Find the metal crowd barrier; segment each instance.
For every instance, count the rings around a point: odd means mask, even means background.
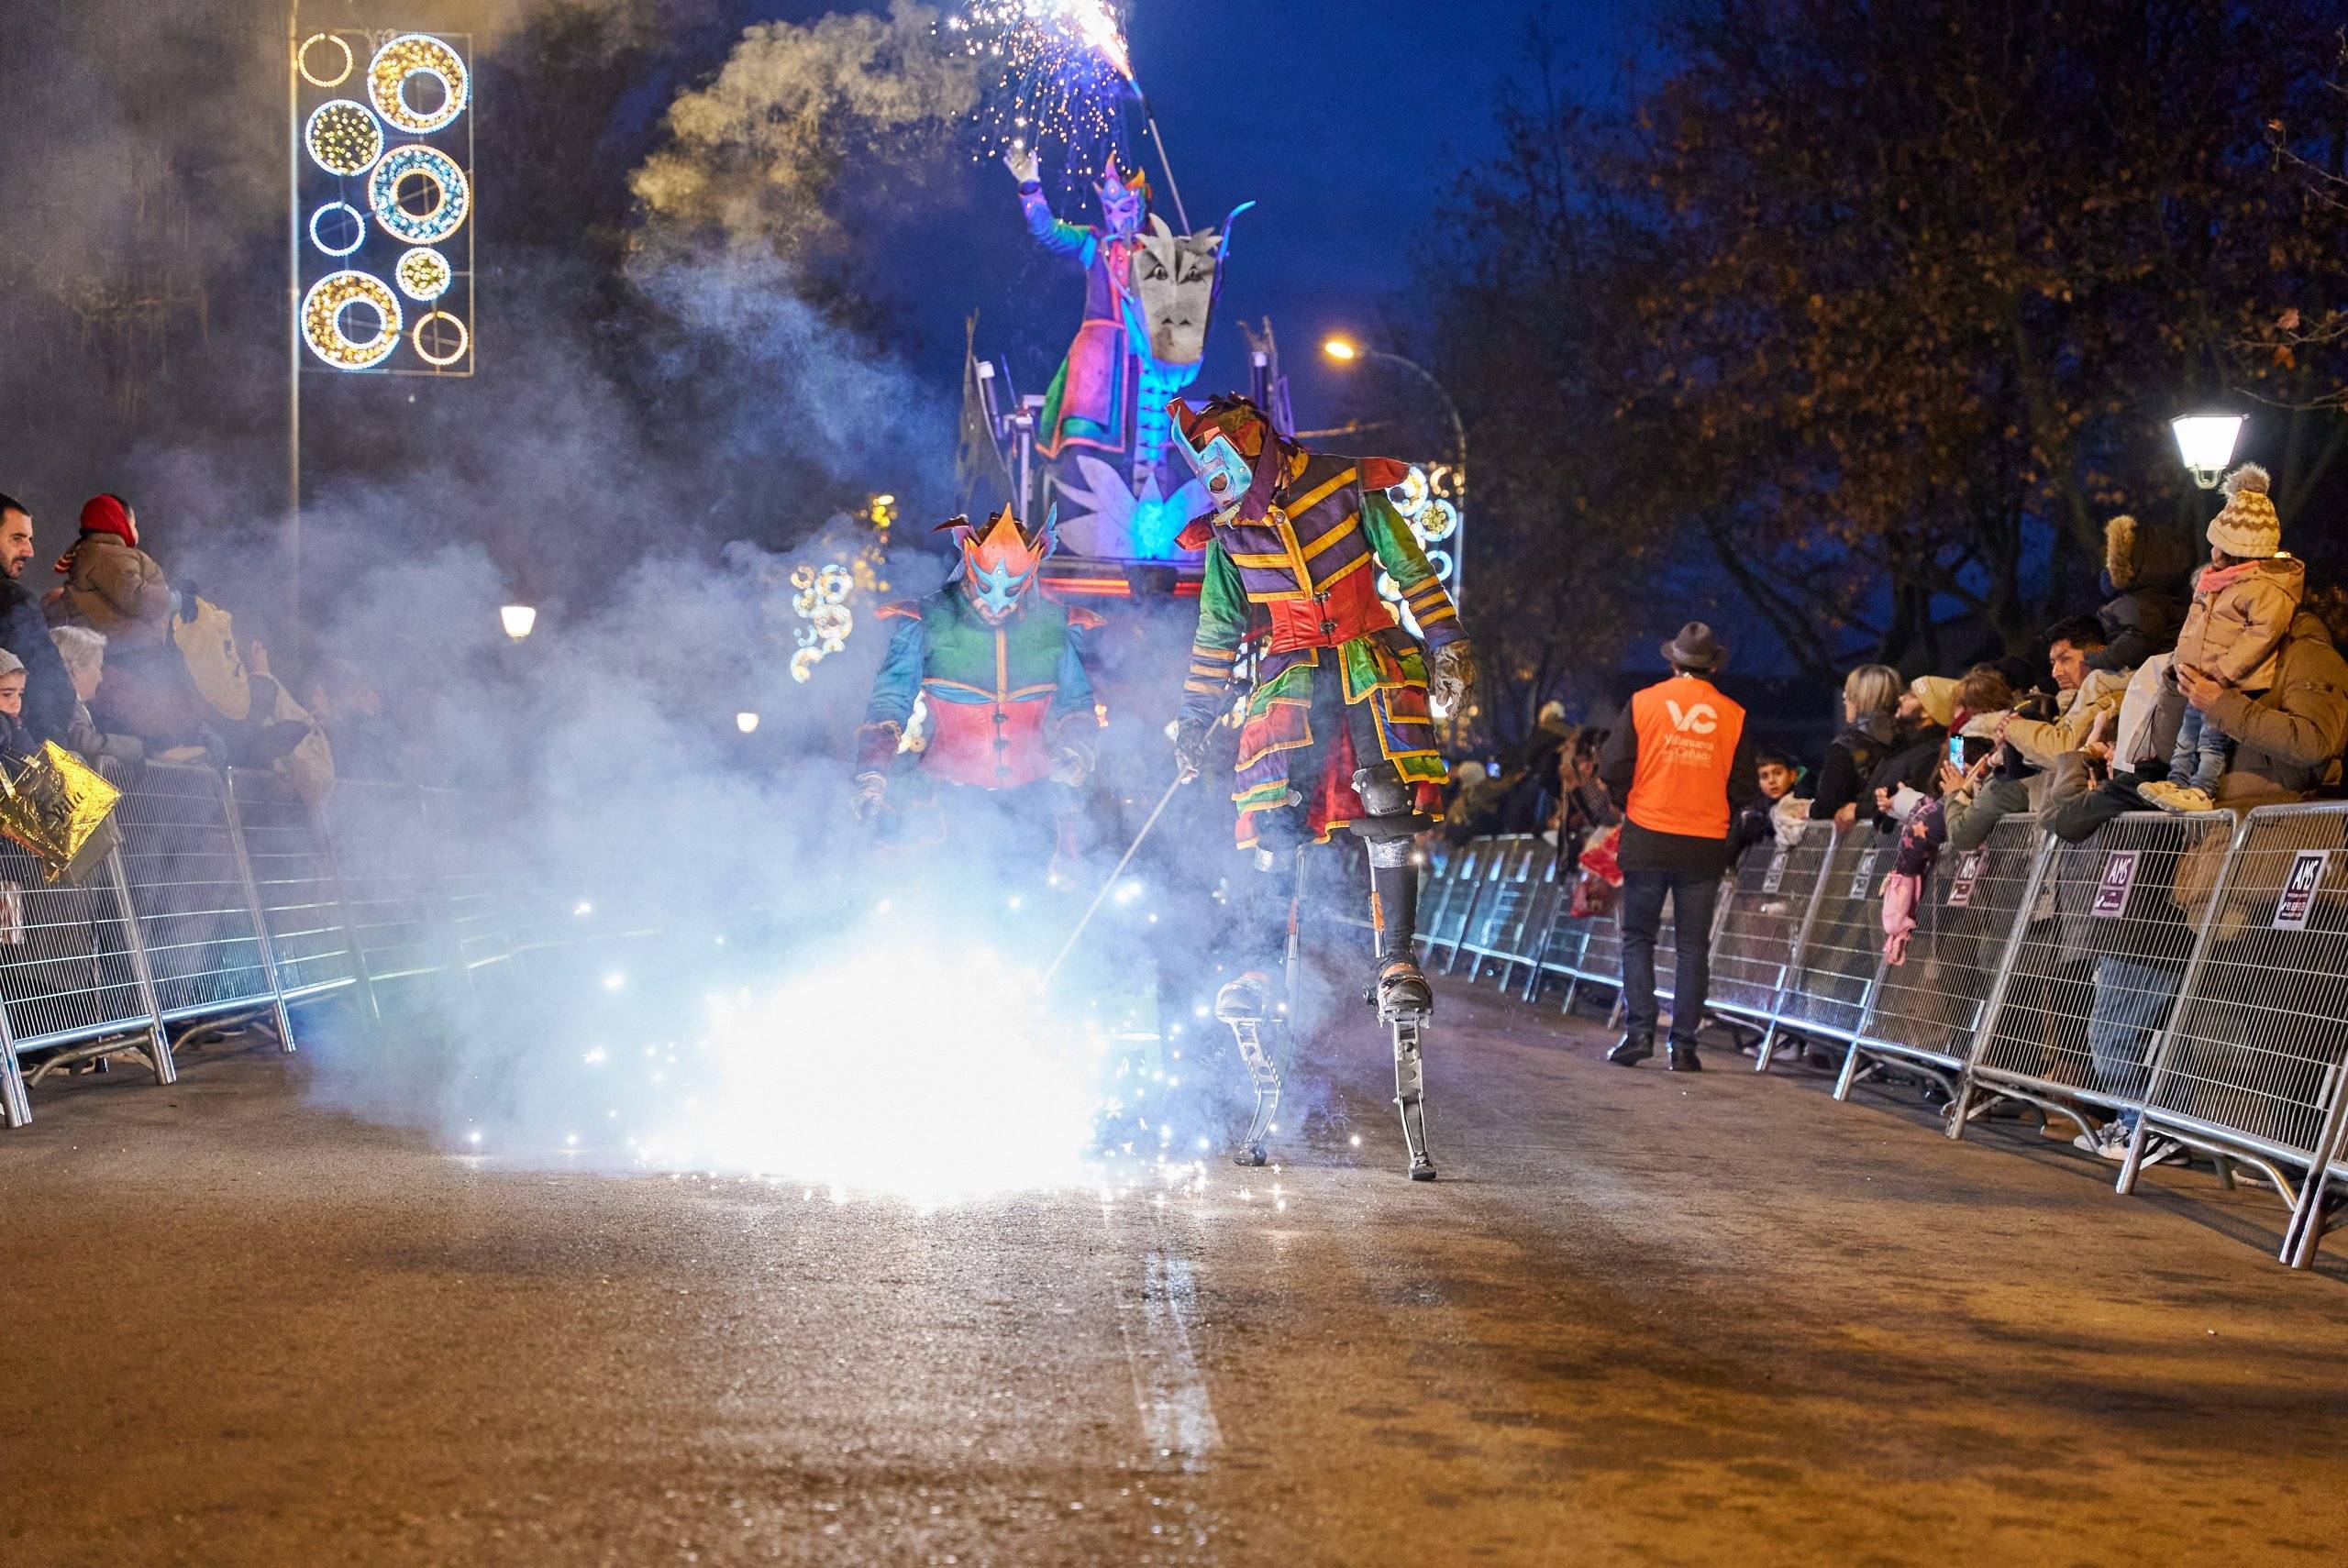
[[[0,840],[0,1126],[18,1127],[31,1119],[30,1089],[50,1074],[136,1062],[162,1085],[177,1081],[176,1048],[232,1019],[260,1022],[286,1054],[298,1044],[288,1004],[346,995],[371,1024],[384,1018],[380,986],[412,977],[448,983],[467,999],[476,967],[512,961],[527,939],[545,948],[599,933],[561,924],[572,900],[533,889],[509,849],[452,792],[362,780],[340,780],[325,810],[312,807],[276,775],[150,764],[129,772],[114,820],[119,842],[80,886],[49,885],[32,856]]]
[[[1957,1138],[1997,1100],[2025,1102],[2089,1130],[2099,1114],[2136,1123],[2117,1190],[2133,1191],[2153,1139],[2171,1141],[2210,1155],[2229,1185],[2237,1163],[2258,1172],[2291,1208],[2282,1255],[2297,1267],[2309,1264],[2338,1204],[2329,1198],[2348,1177],[2348,802],[2264,808],[2247,814],[2119,816],[2081,845],[2060,843],[2026,816],[2001,821],[1976,851],[1944,853],[1922,891],[1902,963],[1886,959],[1881,899],[1896,844],[1868,825],[1811,824],[1790,845],[1762,845],[1735,867],[1713,925],[1708,1013],[1761,1032],[1755,1067],[1767,1072],[1780,1037],[1837,1043],[1844,1054],[1834,1098],[1892,1066],[1941,1083],[1952,1097],[1947,1132]],[[1559,856],[1538,838],[1476,840],[1449,855],[1428,883],[1425,948],[1532,1002],[1548,979],[1564,981],[1569,1009],[1580,986],[1622,987],[1619,922],[1577,918]],[[1659,1000],[1671,987],[1669,923],[1656,955]]]

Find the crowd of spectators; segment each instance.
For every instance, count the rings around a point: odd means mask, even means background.
[[[389,764],[375,692],[352,666],[329,657],[316,660],[299,698],[272,669],[271,649],[256,618],[240,626],[231,613],[193,591],[176,587],[142,536],[135,507],[119,495],[99,494],[83,504],[74,535],[46,576],[36,568],[35,515],[25,502],[0,493],[0,756],[23,758],[50,741],[122,780],[148,763],[190,763],[277,772],[314,803],[330,792],[338,766],[361,772]]]
[[[2265,471],[2247,464],[2228,478],[2203,550],[2181,534],[2116,517],[2108,525],[2100,605],[2045,627],[2043,663],[2010,657],[1913,679],[1880,663],[1851,669],[1841,687],[1841,725],[1812,769],[1779,750],[1755,753],[1757,797],[1737,779],[1727,844],[1729,863],[1764,843],[1793,844],[1812,822],[1896,836],[1900,853],[1882,888],[1887,958],[1900,962],[1923,878],[1940,854],[1978,850],[2003,819],[2032,813],[2063,845],[2079,845],[2124,812],[2236,812],[2338,792],[2348,740],[2348,665],[2338,649],[2348,632],[2348,591],[2308,589],[2301,563],[2287,551]],[[1455,840],[1492,832],[1543,833],[1572,864],[1611,866],[1611,841],[1623,804],[1592,777],[1604,735],[1571,726],[1555,704],[1542,714],[1539,736],[1492,776],[1468,768],[1445,830]],[[2126,921],[2099,920],[2075,931],[2074,994],[2046,1011],[2078,1019],[2099,1085],[2123,1092],[2183,972],[2178,954],[2131,949]],[[2186,902],[2196,868],[2184,863],[2139,878],[2131,897]],[[2131,1130],[2124,1116],[2079,1142],[2095,1154],[2121,1158]],[[2093,875],[2057,878],[2066,895],[2094,883]]]

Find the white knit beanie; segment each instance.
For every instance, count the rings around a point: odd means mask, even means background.
[[[2208,541],[2228,555],[2242,558],[2271,558],[2281,551],[2279,518],[2269,496],[2270,479],[2266,470],[2254,464],[2244,464],[2227,478],[2222,488],[2227,499],[2222,510],[2210,525],[2207,533]]]

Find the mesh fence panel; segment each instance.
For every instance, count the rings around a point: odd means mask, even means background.
[[[121,859],[131,905],[138,920],[159,1005],[167,1020],[270,999],[271,994],[227,808],[222,778],[211,769],[150,765],[116,808]]]
[[[280,984],[288,999],[297,999],[353,984],[356,975],[330,858],[318,836],[312,811],[283,780],[272,775],[238,772],[231,776],[238,822],[257,893],[271,937]]]
[[[2343,1057],[2348,1052],[2348,809],[2285,807],[2254,812],[2218,900],[2204,960],[2177,1014],[2151,1092],[2150,1118],[2309,1166],[2314,1161],[2320,1126],[2340,1091]],[[2210,896],[2210,855],[2206,852],[2180,863],[2176,881],[2180,918],[2200,918]]]
[[[12,844],[0,844],[0,1004],[5,1004],[11,1035],[20,1052],[152,1027],[153,1021],[139,986],[122,910],[110,880],[103,871],[84,887],[44,886],[39,863]]]
[[[1539,875],[1541,856],[1549,846],[1532,835],[1508,835],[1493,840],[1495,856],[1465,945],[1468,953],[1478,960],[1504,959],[1518,955]]]
[[[540,944],[548,939],[548,911],[537,907],[547,900],[526,899],[509,835],[496,832],[477,809],[468,811],[465,798],[453,790],[429,789],[423,790],[423,819],[429,832],[433,868],[439,880],[445,909],[462,961],[471,968],[512,955],[526,925]]]
[[[1863,823],[1843,833],[1827,860],[1809,936],[1783,1005],[1782,1021],[1798,1028],[1848,1039],[1856,1034],[1884,945],[1877,894],[1893,863],[1895,841]]]
[[[2052,845],[1999,1006],[1979,1042],[1972,1066],[1974,1077],[2031,1091],[2120,1108],[2141,1098],[2147,1085],[2151,1052],[2173,1007],[2194,945],[2195,929],[2173,892],[2181,865],[2205,865],[2213,883],[2235,825],[2231,815],[2177,816],[2137,812],[2116,819],[2083,844]]]
[[[1793,966],[1803,922],[1834,844],[1833,824],[1814,822],[1791,847],[1765,843],[1749,851],[1738,867],[1734,886],[1724,897],[1725,909],[1713,955],[1710,999],[1713,1009],[1765,1021],[1773,1016],[1781,989]]]
[[[1464,941],[1472,902],[1479,887],[1488,857],[1492,854],[1490,840],[1473,840],[1452,850],[1433,886],[1436,898],[1433,907],[1424,911],[1422,926],[1426,937],[1430,959],[1437,947],[1456,954]]]
[[[1904,964],[1885,966],[1862,1031],[1866,1043],[1955,1068],[1968,1059],[2014,923],[2021,915],[2033,864],[2043,841],[2034,818],[2019,815],[1999,822],[1980,848],[1967,854],[1944,854],[1924,889]]]

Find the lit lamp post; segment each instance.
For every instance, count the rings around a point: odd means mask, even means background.
[[[503,628],[509,638],[517,643],[526,639],[534,630],[537,611],[532,606],[515,604],[501,607],[499,613]]]
[[[755,712],[744,711],[737,713],[735,720],[738,733],[746,735],[755,733],[759,726],[760,715]]]
[[[1456,466],[1464,478],[1468,446],[1463,421],[1454,400],[1439,381],[1423,366],[1401,355],[1367,348],[1343,335],[1331,335],[1322,345],[1324,355],[1340,365],[1350,365],[1364,360],[1379,360],[1403,367],[1431,389],[1443,404],[1452,425],[1455,439]]]
[[[2184,464],[2201,489],[2215,489],[2232,462],[2244,421],[2243,416],[2228,414],[2183,415],[2172,421],[2172,428]]]

